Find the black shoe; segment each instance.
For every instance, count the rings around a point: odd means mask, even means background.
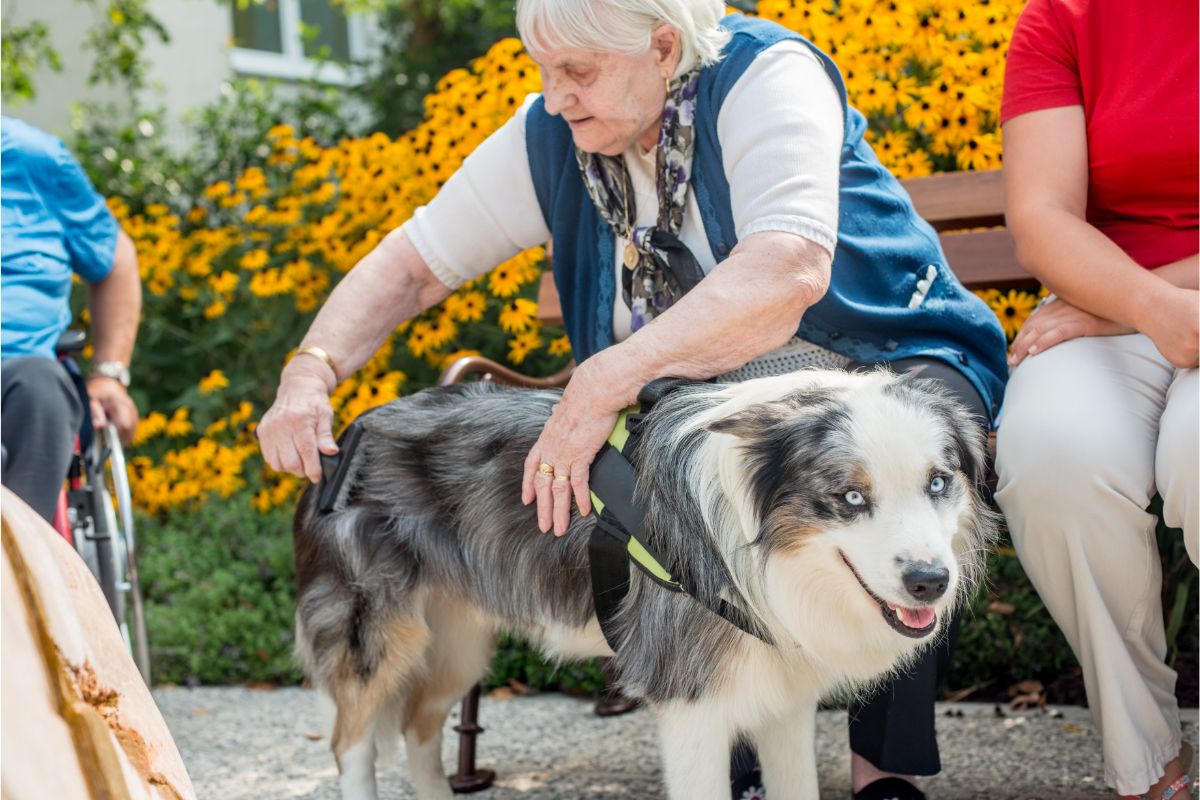
[[[926,795],[913,784],[900,778],[890,777],[877,780],[869,784],[853,795],[854,800],[927,800]]]

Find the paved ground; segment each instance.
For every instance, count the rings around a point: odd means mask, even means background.
[[[300,689],[252,690],[241,688],[164,688],[154,692],[201,798],[216,800],[291,798],[298,800],[338,800],[336,774],[315,692]],[[588,701],[553,694],[504,700],[484,699],[480,721],[488,730],[479,740],[479,765],[497,770],[497,787],[475,796],[483,800],[642,800],[663,797],[652,719],[645,710],[605,721],[594,716]],[[937,722],[945,770],[925,782],[930,800],[1112,800],[1102,781],[1099,740],[1084,709],[1065,708],[1042,712],[999,712],[991,705],[963,703],[939,706]],[[846,798],[850,795],[844,712],[828,711],[819,713],[818,760],[823,798]],[[380,800],[407,800],[414,797],[405,779],[402,748],[379,768]],[[1195,743],[1197,735],[1197,712],[1185,712],[1185,737]],[[444,763],[452,767],[457,756],[452,733],[448,733]]]

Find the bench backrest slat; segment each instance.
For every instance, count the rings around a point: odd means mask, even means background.
[[[911,197],[919,214],[939,232],[972,228],[1001,226],[1005,225],[1002,171],[944,173],[901,181]]]

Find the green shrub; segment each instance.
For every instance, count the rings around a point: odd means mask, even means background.
[[[290,533],[290,509],[259,514],[244,500],[240,502],[210,501],[190,510],[165,512],[158,520],[139,518],[139,565],[146,606],[154,680],[161,683],[210,684],[251,681],[297,683],[301,675],[292,658],[295,573]]]

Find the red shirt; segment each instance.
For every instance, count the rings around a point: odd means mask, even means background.
[[[1135,261],[1150,269],[1200,252],[1198,233],[1198,184],[1200,180],[1200,35],[1200,4],[1191,0],[1030,0],[1016,25],[1008,52],[1001,120],[1044,108],[1080,105],[1084,108],[1088,146],[1088,187],[1087,220],[1113,240]]]

